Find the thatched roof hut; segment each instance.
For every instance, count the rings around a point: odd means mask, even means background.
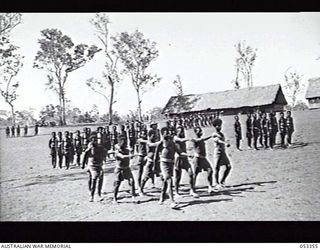
[[[202,94],[196,94],[181,96],[174,96],[170,98],[163,110],[163,113],[169,115],[186,114],[186,113],[222,111],[226,114],[233,114],[247,112],[252,112],[258,109],[267,112],[271,110],[276,111],[282,111],[287,102],[281,88],[280,83],[275,85],[261,86],[258,87],[244,88],[236,90],[230,90],[219,92],[214,92]]]
[[[320,108],[320,78],[313,78],[309,79],[309,84],[306,93],[306,99],[308,100],[310,109],[319,108]]]

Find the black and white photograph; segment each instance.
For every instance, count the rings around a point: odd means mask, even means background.
[[[45,222],[202,221],[320,221],[320,12],[238,13],[186,13],[164,12],[160,13],[136,12],[39,13],[9,12],[0,15],[0,222]]]

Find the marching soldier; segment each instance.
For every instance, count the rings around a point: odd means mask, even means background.
[[[7,125],[5,132],[6,130],[6,136],[7,138],[10,137],[10,129]]]
[[[20,137],[20,132],[21,130],[20,125],[18,125],[16,131],[17,129],[17,136]]]
[[[55,168],[56,168],[57,156],[57,143],[56,132],[52,132],[52,136],[49,140],[49,146],[51,159],[52,167]]]
[[[28,125],[25,125],[24,128],[24,136],[27,136],[28,132]]]
[[[252,123],[252,118],[250,113],[247,114],[246,127],[246,133],[248,148],[251,149],[252,147],[251,148],[252,136],[253,136],[252,131],[253,133],[252,128],[253,130]]]
[[[147,145],[148,141],[147,140],[148,138],[146,129],[142,129],[140,133],[140,137],[137,141],[138,149],[138,164],[137,162],[138,168],[138,181],[139,189],[141,186],[142,178],[144,166],[146,164],[147,158],[146,160],[147,154]]]
[[[293,118],[291,116],[291,111],[287,111],[286,122],[286,128],[287,142],[288,146],[291,146],[292,142],[292,135],[294,131],[294,127]]]
[[[63,156],[64,148],[63,143],[62,132],[60,131],[58,132],[57,145],[57,150],[58,160],[58,164],[59,168],[62,168]]]
[[[78,131],[77,129],[74,140],[74,144],[76,156],[76,166],[78,166],[79,167],[81,163],[82,145],[82,139],[80,133],[79,129]]]
[[[254,113],[252,116],[253,120],[252,121],[252,130],[254,142],[254,148],[255,150],[259,150],[257,146],[257,142],[260,135],[260,122],[257,118],[256,114]]]
[[[263,144],[265,149],[269,148],[268,147],[268,139],[269,135],[268,126],[268,122],[266,116],[266,114],[264,113],[262,113],[261,122],[261,137],[263,140]]]
[[[285,147],[285,143],[286,129],[287,131],[286,126],[286,120],[284,116],[284,113],[282,112],[280,112],[279,127],[280,134],[281,138],[281,146],[284,147]]]
[[[234,117],[235,121],[234,126],[235,131],[236,143],[237,150],[241,151],[240,146],[240,142],[242,139],[242,137],[241,124],[239,120],[239,116],[237,115]]]
[[[11,130],[11,137],[15,137],[15,127],[16,126],[12,125]]]

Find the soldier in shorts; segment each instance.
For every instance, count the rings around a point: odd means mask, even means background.
[[[246,133],[248,148],[250,149],[252,148],[251,144],[252,140],[252,121],[251,114],[249,113],[247,114],[246,127]]]
[[[138,147],[138,182],[139,188],[141,187],[142,177],[144,166],[146,164],[147,158],[146,159],[147,153],[147,142],[148,144],[147,137],[147,130],[143,129],[140,133],[140,137],[137,141]]]
[[[135,123],[131,122],[127,129],[128,133],[129,143],[129,147],[132,155],[133,153],[134,155],[136,140],[136,136],[135,131],[134,124]]]
[[[234,117],[235,121],[234,126],[235,132],[236,142],[236,146],[238,151],[241,151],[240,146],[240,142],[242,139],[242,137],[241,124],[239,120],[239,116],[237,115]]]
[[[70,135],[68,131],[65,131],[64,135],[63,144],[63,153],[65,161],[66,170],[68,170],[69,169],[72,157],[72,142],[70,138]]]
[[[213,139],[215,144],[214,153],[214,163],[215,173],[216,189],[220,189],[220,188],[224,187],[225,181],[229,174],[231,170],[231,166],[230,162],[226,153],[225,146],[230,147],[230,144],[226,143],[224,134],[221,132],[222,124],[222,120],[218,119],[216,119],[213,124],[216,130],[217,131],[213,133]],[[226,165],[226,169],[223,176],[220,183],[219,179],[219,174],[221,166],[222,166]]]
[[[127,146],[126,136],[120,136],[118,142],[119,144],[116,151],[115,155],[116,161],[117,159],[117,164],[114,171],[115,176],[114,187],[114,195],[113,202],[114,204],[118,204],[118,200],[117,198],[120,185],[122,181],[127,180],[129,181],[129,184],[131,188],[132,194],[132,199],[134,203],[135,201],[135,185],[133,175],[130,168],[130,158],[132,158],[133,157],[129,155],[129,150]]]
[[[51,159],[52,167],[54,168],[56,167],[57,157],[57,143],[56,132],[52,132],[52,136],[49,141],[49,146]]]
[[[208,184],[208,190],[209,194],[211,194],[213,190],[212,185],[212,179],[213,171],[211,166],[209,162],[206,157],[206,152],[205,141],[213,137],[211,136],[203,138],[202,137],[203,134],[200,126],[194,128],[194,132],[197,138],[191,140],[194,144],[194,150],[195,152],[193,161],[194,183],[194,187],[195,187],[197,175],[203,170],[207,171],[208,178],[207,176]]]
[[[179,196],[179,187],[183,168],[185,170],[186,170],[189,176],[190,191],[190,195],[194,197],[200,197],[196,193],[194,187],[194,174],[192,170],[191,164],[189,162],[188,157],[189,156],[180,154],[176,157],[175,162],[174,168],[175,176],[175,191],[177,196]],[[187,154],[187,150],[186,143],[189,140],[185,138],[185,132],[183,127],[178,125],[177,130],[177,134],[178,135],[174,136],[174,141],[178,150],[186,154]]]
[[[98,184],[98,194],[100,201],[102,200],[101,191],[102,191],[103,179],[103,148],[97,144],[97,137],[95,132],[94,131],[90,137],[90,142],[84,154],[84,157],[82,163],[82,167],[84,170],[86,163],[88,166],[89,180],[88,185],[89,183],[90,197],[90,202],[93,202],[97,184]]]
[[[58,132],[57,145],[57,150],[58,160],[58,164],[59,168],[62,168],[63,156],[64,149],[63,142],[62,132],[60,131]]]
[[[81,137],[80,132],[78,129],[75,134],[74,143],[76,158],[76,166],[79,167],[81,162],[82,146],[82,141]]]
[[[168,127],[163,127],[161,130],[162,139],[157,146],[156,149],[155,155],[160,154],[160,166],[163,179],[163,182],[159,204],[163,204],[164,201],[167,188],[169,189],[169,195],[171,202],[171,207],[173,208],[177,206],[177,204],[174,200],[173,193],[173,185],[172,181],[174,165],[175,153],[181,154],[182,155],[187,156],[187,154],[180,151],[176,146],[171,135]]]

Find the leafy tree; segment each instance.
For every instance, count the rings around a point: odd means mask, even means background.
[[[290,106],[293,107],[295,106],[297,99],[298,94],[302,92],[302,91],[305,86],[302,82],[302,79],[303,75],[291,67],[289,67],[285,72],[284,74],[285,82],[284,88],[287,93],[288,96],[291,100]]]
[[[235,45],[237,53],[236,61],[236,65],[235,65],[237,72],[236,76],[236,80],[234,81],[234,85],[236,89],[240,88],[239,80],[240,81],[239,77],[239,73],[241,73],[243,77],[244,78],[242,78],[248,87],[252,87],[253,86],[252,73],[252,69],[256,60],[257,56],[257,49],[255,49],[247,45],[246,45],[245,41],[241,41]]]
[[[48,80],[46,84],[48,88],[56,93],[59,98],[59,103],[61,108],[60,112],[60,125],[66,125],[66,97],[65,84],[70,73],[82,67],[93,58],[95,54],[101,50],[96,45],[89,46],[85,44],[81,44],[75,45],[70,37],[63,34],[59,29],[46,29],[41,31],[42,38],[38,40],[41,49],[38,51],[34,60],[34,67],[46,71]]]
[[[92,78],[88,79],[86,83],[93,91],[103,96],[108,104],[108,110],[110,115],[109,124],[112,124],[113,120],[113,104],[116,103],[115,98],[115,89],[120,80],[119,74],[118,70],[117,65],[119,58],[114,49],[110,48],[109,35],[109,25],[111,22],[108,16],[104,13],[97,13],[90,21],[95,28],[96,34],[103,47],[105,57],[105,61],[104,70],[102,73],[102,79],[98,79]]]
[[[20,111],[16,111],[16,117],[17,123],[23,124],[22,125],[27,123],[27,124],[31,125],[36,123],[36,118],[35,120],[34,114],[32,110],[22,110]]]
[[[139,119],[142,120],[142,111],[141,109],[142,97],[145,92],[148,91],[148,87],[153,87],[162,79],[154,75],[147,72],[148,67],[150,66],[151,62],[157,59],[159,55],[159,51],[156,47],[156,43],[149,40],[145,38],[143,33],[137,30],[134,33],[123,32],[112,38],[115,41],[114,46],[120,59],[124,66],[124,73],[128,75],[131,79],[132,83],[137,95],[138,107]]]
[[[0,36],[4,36],[8,37],[10,34],[13,28],[14,28],[21,23],[22,19],[22,14],[20,13],[0,13]]]
[[[3,35],[0,39],[0,94],[4,99],[6,103],[10,106],[12,115],[12,123],[15,124],[15,119],[14,102],[17,98],[17,90],[19,86],[19,82],[14,81],[14,79],[20,70],[23,65],[22,61],[23,57],[18,53],[18,47],[11,44],[8,38]]]
[[[160,120],[165,118],[163,114],[162,113],[162,108],[160,107],[155,107],[151,109],[147,112],[149,115],[151,120]]]

